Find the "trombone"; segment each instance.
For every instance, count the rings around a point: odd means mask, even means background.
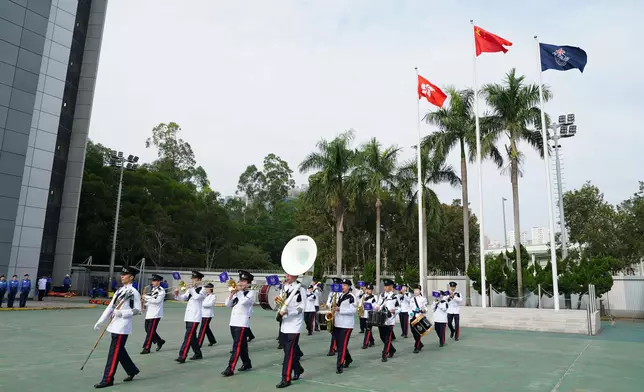
[[[201,281],[197,284],[196,285],[192,283],[185,283],[183,280],[179,282],[179,286],[175,286],[171,288],[165,289],[168,291],[173,291],[177,289],[182,293],[184,293],[190,288],[196,287],[207,284],[208,283],[220,283],[219,280],[203,280]]]

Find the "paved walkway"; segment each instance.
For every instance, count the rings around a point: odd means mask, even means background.
[[[15,299],[13,308],[7,308],[7,301],[5,296],[0,311],[17,311],[40,310],[80,309],[87,309],[96,308],[98,305],[89,304],[89,297],[74,297],[70,298],[54,297],[45,297],[43,301],[33,300],[28,300],[24,308],[19,308],[19,298]]]

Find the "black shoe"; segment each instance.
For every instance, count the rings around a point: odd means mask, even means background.
[[[366,332],[363,330],[362,330],[358,333],[363,334]]]
[[[455,341],[459,341],[459,338],[455,338]]]
[[[416,348],[413,350],[413,354],[414,353],[416,354],[420,352],[420,349]]]
[[[248,338],[247,341],[249,344],[254,338],[253,336],[252,338]]]
[[[167,342],[165,340],[161,340],[161,341],[157,343],[157,346],[156,351],[157,351],[161,350],[162,346]]]
[[[332,351],[329,351],[327,354],[327,356],[333,356],[336,354]]]
[[[444,347],[445,345],[444,344],[440,344],[439,347]]]
[[[277,347],[277,349],[283,349],[283,345],[279,344]]]
[[[202,354],[195,354],[189,359],[192,360],[198,360],[203,359],[203,358]]]
[[[395,353],[396,353],[396,350],[391,350],[393,351],[390,351],[388,356],[389,358],[393,358]]]
[[[228,353],[232,354],[234,352],[232,350]]]
[[[374,347],[375,345],[374,341],[373,343],[372,341],[369,345],[369,347]]]
[[[176,362],[181,363],[185,363],[186,360],[180,357],[179,357],[175,359]]]
[[[336,374],[342,374],[343,372],[344,371],[342,366],[338,368],[337,367]]]
[[[346,360],[345,361],[343,365],[344,368],[348,368],[349,366],[353,361],[351,358]]]
[[[388,361],[387,357],[382,357],[381,362],[387,362]]]
[[[450,338],[454,338],[455,333],[453,331],[451,332],[450,333]]]
[[[404,335],[404,338],[408,338],[408,335]]]
[[[220,374],[225,377],[229,377],[234,375],[233,371],[229,368],[227,368]]]
[[[133,380],[135,376],[139,374],[140,372],[137,370],[134,374],[129,374],[123,381],[125,382],[129,382]]]
[[[366,349],[370,346],[364,345],[360,348],[365,349]]]
[[[94,388],[100,389],[98,388],[104,388],[113,386],[113,381],[108,383],[102,381],[99,383],[94,385]]]
[[[210,343],[209,342],[208,346],[212,346],[216,344],[218,342],[215,341]]]
[[[144,349],[139,353],[142,355],[151,353],[150,352],[150,350],[148,349]]]
[[[276,388],[283,388],[287,387],[291,385],[291,382],[289,381],[287,382],[282,380],[279,384],[276,385]]]
[[[243,364],[239,369],[239,371],[246,371],[252,369],[252,365],[251,364],[245,365],[247,364]]]

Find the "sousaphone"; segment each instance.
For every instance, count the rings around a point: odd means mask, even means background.
[[[283,250],[281,258],[281,265],[286,274],[293,275],[302,275],[311,270],[314,265],[317,254],[317,247],[315,242],[311,237],[304,235],[298,235],[289,241]],[[279,311],[286,310],[290,302],[300,290],[302,284],[298,283],[293,288],[288,298],[283,301]],[[276,319],[280,321],[281,317],[278,311]]]

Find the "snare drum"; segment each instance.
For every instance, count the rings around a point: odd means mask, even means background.
[[[386,325],[385,324],[387,319],[387,313],[385,312],[370,310],[369,312],[368,310],[367,325],[370,326],[377,326],[377,327]]]
[[[280,292],[278,286],[265,285],[260,288],[258,295],[258,300],[262,309],[267,310],[272,310],[277,311],[278,309],[277,305],[275,301],[275,297],[279,296]]]
[[[322,330],[326,330],[327,328],[326,313],[327,315],[330,311],[328,310],[324,310],[322,311],[318,311],[316,315],[318,321],[319,327]]]
[[[417,333],[421,336],[423,336],[430,330],[432,325],[425,315],[421,314],[418,314],[415,319],[411,322],[411,328]]]

